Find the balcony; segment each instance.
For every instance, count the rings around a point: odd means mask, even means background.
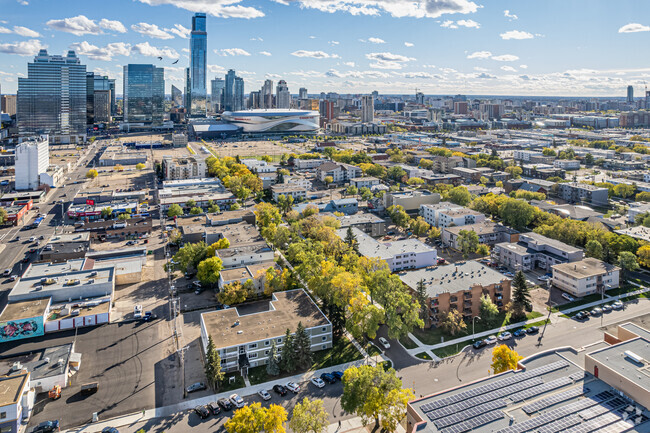
[[[463,305],[466,307],[471,307],[472,305],[472,301],[470,300],[465,300]]]
[[[464,296],[465,299],[471,299],[472,297],[472,293],[470,292],[464,292],[463,296]]]
[[[459,299],[455,296],[451,296],[450,298],[450,302],[457,302],[458,300]]]
[[[450,305],[450,309],[453,309],[458,310],[458,307],[456,303],[451,303]]]

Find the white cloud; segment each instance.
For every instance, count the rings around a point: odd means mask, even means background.
[[[477,67],[479,66],[472,68],[476,71],[481,72],[489,72],[489,69],[482,67]]]
[[[435,65],[427,64],[421,66],[424,68],[428,68],[435,69],[436,67]]]
[[[259,54],[266,56],[271,56],[272,54],[270,52],[264,51],[260,51]]]
[[[463,14],[474,13],[481,7],[471,0],[273,0],[279,3],[287,5],[290,1],[298,3],[301,7],[310,8],[329,13],[344,12],[354,15],[364,15],[375,16],[387,13],[394,17],[437,18],[446,14]]]
[[[224,75],[227,71],[225,68],[217,65],[208,65],[207,67],[210,72],[215,73],[224,73]]]
[[[478,51],[472,53],[467,56],[467,59],[486,59],[491,57],[492,53],[489,51]]]
[[[517,40],[530,39],[534,38],[534,35],[528,32],[524,31],[515,30],[511,30],[500,34],[500,37],[505,40],[510,40],[512,39]]]
[[[374,62],[369,64],[370,68],[381,69],[401,69],[404,65],[404,63],[415,60],[417,59],[405,56],[388,52],[382,52],[380,53],[370,53],[366,54],[366,58]]]
[[[404,45],[407,47],[412,47],[415,45],[412,43],[408,42],[404,42]]]
[[[121,42],[115,43],[111,43],[104,47],[99,47],[91,44],[86,41],[83,41],[79,43],[74,43],[70,45],[70,49],[76,51],[77,54],[87,56],[91,59],[105,61],[111,61],[115,55],[129,56],[131,52],[130,44]]]
[[[142,22],[132,25],[131,29],[140,34],[153,38],[165,40],[172,39],[175,37],[173,36],[157,26],[156,24],[152,24]]]
[[[191,33],[191,29],[185,27],[180,24],[174,24],[174,28],[166,28],[165,31],[175,34],[181,38],[188,39]]]
[[[329,54],[322,51],[297,50],[299,51],[292,52],[291,55],[298,57],[306,57],[318,59],[333,58],[339,58],[339,56],[335,54]]]
[[[21,36],[34,38],[39,37],[41,37],[41,34],[35,31],[25,27],[19,26],[14,26],[13,29],[14,33],[19,35]]]
[[[629,23],[619,28],[618,33],[626,33],[645,32],[650,31],[650,26],[643,25],[638,23]]]
[[[243,18],[247,19],[263,17],[265,14],[261,11],[253,7],[243,6],[239,4],[243,0],[137,0],[143,3],[153,6],[170,5],[193,12],[204,12],[216,17],[223,18]]]
[[[187,48],[182,48],[182,52],[189,53],[190,53],[190,50]]]
[[[384,44],[385,42],[384,40],[376,37],[370,37],[369,39],[368,37],[368,42],[376,44]]]
[[[333,41],[329,41],[328,43],[333,46],[338,45],[341,43],[338,41],[331,40]]]
[[[441,25],[441,27],[455,29],[459,28],[458,27],[454,22],[453,20],[445,20]]]
[[[459,20],[455,23],[460,26],[470,28],[480,28],[480,24],[477,22],[473,20],[469,19],[470,20]]]
[[[355,62],[343,62],[343,65],[350,67],[355,67]]]
[[[74,35],[79,36],[86,34],[101,34],[101,28],[92,20],[83,15],[77,15],[79,16],[55,20],[57,19],[49,20],[46,24],[52,29],[74,34]]]
[[[506,55],[493,56],[491,57],[493,60],[506,62],[510,62],[518,60],[519,58],[518,56],[509,54],[504,54]]]
[[[99,26],[104,29],[117,32],[120,33],[126,33],[127,31],[126,27],[119,21],[114,20],[102,19],[101,19],[99,23]]]
[[[17,0],[19,4],[25,6],[29,5],[29,2],[26,0]]]
[[[527,69],[528,67],[528,65],[523,64],[519,66],[519,67],[523,69]]]
[[[251,54],[245,50],[240,48],[226,48],[228,49],[215,50],[213,51],[217,54],[223,56],[250,56]]]
[[[475,78],[480,79],[492,79],[496,78],[496,76],[485,73],[480,73],[475,76]]]
[[[502,66],[500,69],[504,71],[511,72],[516,72],[516,69],[514,67],[510,66]]]
[[[0,26],[0,34],[8,34],[12,33],[12,30],[8,28]]]
[[[33,39],[31,40],[12,43],[8,43],[0,44],[0,53],[11,54],[15,54],[23,56],[32,56],[38,53],[39,50],[43,48],[47,48],[47,46],[42,44],[39,40]]]
[[[504,16],[508,18],[509,18],[510,21],[519,19],[518,18],[518,16],[512,13],[508,10],[504,10]]]
[[[437,77],[433,74],[426,72],[405,72],[400,74],[402,77],[410,79],[432,79]]]
[[[145,56],[156,57],[179,58],[178,53],[172,48],[168,47],[160,48],[152,46],[147,42],[137,44],[132,48],[132,52]]]
[[[252,41],[257,41],[261,42],[264,40],[260,37],[253,37],[249,39]]]

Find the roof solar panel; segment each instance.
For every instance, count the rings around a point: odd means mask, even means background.
[[[508,398],[514,402],[519,402],[539,395],[553,390],[573,383],[573,381],[568,377],[566,376],[543,384],[532,388],[526,389],[520,392],[513,394]]]
[[[588,389],[581,387],[576,387],[569,390],[555,394],[532,403],[524,406],[523,405],[522,409],[525,413],[529,415],[559,403],[581,395],[584,393],[588,392]]]
[[[571,415],[550,423],[542,427],[537,430],[538,433],[556,433],[581,423],[581,419],[576,415]]]
[[[498,433],[522,433],[542,426],[597,404],[597,402],[589,398],[585,398],[573,403],[568,404],[552,410],[538,416],[529,419],[525,421],[508,427],[499,431]]]
[[[489,412],[476,417],[458,424],[442,429],[440,433],[462,433],[467,432],[494,421],[504,418],[505,416],[503,412],[499,410]]]
[[[505,407],[506,405],[504,400],[499,399],[477,406],[468,409],[433,421],[437,429],[441,429],[449,426],[467,421],[470,419],[489,412]]]

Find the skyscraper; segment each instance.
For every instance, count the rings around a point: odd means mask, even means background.
[[[172,108],[178,108],[184,105],[183,102],[183,92],[179,89],[173,85],[171,87],[171,94]]]
[[[269,79],[265,80],[265,81],[260,93],[261,93],[260,98],[260,108],[267,109],[273,108],[273,81]]]
[[[190,64],[191,102],[190,115],[196,117],[205,117],[207,108],[206,72],[207,66],[207,44],[206,13],[195,13],[192,19],[192,29],[190,39]]]
[[[94,72],[86,72],[86,112],[87,124],[90,125],[94,124],[95,120],[94,119]]]
[[[277,108],[287,109],[290,108],[291,102],[291,96],[287,84],[285,80],[279,80],[276,90],[276,104]]]
[[[260,96],[261,92],[259,91],[252,91],[251,93],[250,91],[247,107],[249,109],[256,109],[260,108]]]
[[[632,85],[629,85],[627,88],[627,102],[629,103],[633,103],[634,101],[634,89]]]
[[[234,96],[233,109],[237,111],[244,109],[244,82],[243,78],[239,77],[235,77],[234,82]]]
[[[141,123],[155,125],[161,125],[163,121],[164,111],[164,69],[148,64],[130,64],[124,66],[123,76],[124,106],[124,122],[129,123]]]
[[[214,112],[219,112],[223,108],[224,100],[223,101],[224,95],[225,83],[224,79],[220,78],[216,78],[211,81],[211,107]]]
[[[235,70],[231,69],[227,73],[225,77],[224,96],[224,109],[228,111],[234,110],[234,86],[236,75]]]
[[[186,68],[185,72],[186,72],[185,90],[185,94],[184,105],[187,113],[189,114],[190,109],[191,105],[191,87],[190,68]]]
[[[374,121],[374,100],[373,96],[369,95],[362,96],[361,119],[362,123],[370,123]]]
[[[109,79],[108,76],[102,76],[94,73],[94,99],[93,103],[94,107],[94,119],[95,123],[106,122],[110,122],[112,113],[112,105],[114,98],[114,79]]]
[[[308,99],[308,93],[306,88],[302,87],[299,90],[299,99],[301,100]]]
[[[74,51],[68,51],[66,57],[56,55],[50,56],[45,49],[41,49],[32,63],[28,63],[28,78],[19,78],[18,84],[17,105],[17,121],[20,135],[45,134],[51,134],[50,140],[54,142],[77,142],[85,139],[86,132],[87,96],[86,66],[81,64]]]

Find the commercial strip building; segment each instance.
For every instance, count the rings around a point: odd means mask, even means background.
[[[553,265],[578,261],[584,259],[584,254],[583,250],[533,232],[519,234],[519,239],[517,243],[499,243],[495,245],[491,253],[492,258],[495,262],[515,270],[529,271],[538,268],[546,271],[550,271]]]
[[[411,269],[417,269],[435,265],[437,262],[437,253],[436,249],[429,246],[416,239],[408,239],[399,241],[385,242],[380,242],[374,239],[370,236],[357,228],[351,228],[356,239],[358,249],[360,254],[366,257],[371,258],[377,257],[386,261],[391,271],[394,272]],[[336,232],[341,239],[345,239],[347,233],[347,229],[338,229]]]
[[[302,289],[283,292],[277,292],[273,294],[267,311],[258,312],[250,314],[242,314],[245,307],[238,307],[215,311],[201,314],[201,340],[204,351],[207,350],[208,340],[211,335],[222,361],[222,369],[227,372],[247,369],[253,367],[267,364],[272,342],[280,349],[284,344],[286,329],[294,334],[299,322],[303,325],[311,338],[311,351],[317,351],[332,348],[332,326],[328,319]]]
[[[504,311],[505,306],[510,302],[511,294],[511,281],[502,274],[476,261],[466,261],[466,262],[399,273],[400,278],[415,294],[418,283],[422,281],[425,285],[427,296],[426,306],[428,310],[426,325],[428,327],[438,325],[440,314],[455,310],[462,314],[464,318],[470,320],[480,314],[480,297],[487,294],[498,307],[500,311]]]
[[[387,208],[391,206],[400,206],[407,212],[419,212],[421,205],[428,204],[436,204],[440,202],[440,194],[436,193],[430,193],[419,191],[411,191],[409,192],[386,192],[383,197],[384,207]]]
[[[172,204],[177,204],[183,207],[186,202],[191,199],[195,201],[197,206],[207,209],[210,201],[218,206],[222,209],[227,209],[232,204],[236,202],[236,197],[230,192],[226,190],[218,179],[212,178],[204,178],[202,179],[191,179],[164,181],[162,189],[157,190],[159,204],[161,211],[166,212]]]
[[[593,258],[586,258],[580,261],[560,264],[552,266],[552,284],[559,289],[577,297],[581,297],[596,293],[603,293],[611,289],[619,287],[619,278],[620,268],[597,259]]]
[[[463,226],[454,226],[444,228],[441,233],[441,239],[444,245],[449,246],[455,249],[459,250],[458,240],[461,231],[465,230],[477,232],[480,243],[492,246],[499,243],[506,242],[517,242],[519,238],[519,232],[509,227],[486,220],[482,222],[474,224],[470,224]]]

